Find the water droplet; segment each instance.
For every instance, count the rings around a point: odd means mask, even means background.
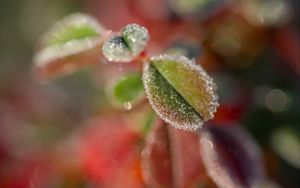
[[[130,102],[125,102],[123,105],[123,107],[127,110],[131,110],[132,108],[132,103]]]

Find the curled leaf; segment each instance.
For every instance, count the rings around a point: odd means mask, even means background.
[[[212,118],[218,106],[216,91],[216,87],[211,78],[206,74],[202,68],[183,56],[176,56],[162,55],[157,57],[152,57],[149,63],[146,63],[144,67],[143,80],[147,96],[151,105],[158,115],[164,120],[177,128],[187,130],[193,131],[201,127],[204,121],[206,121]]]
[[[127,75],[126,75],[116,82],[111,89],[110,92],[113,102],[126,108],[127,107],[132,106],[132,104],[138,102],[144,95],[144,90],[142,81],[141,76],[141,74],[137,73],[132,73]]]
[[[130,24],[121,29],[121,31],[120,35],[117,35],[113,36],[104,43],[102,50],[103,54],[106,58],[108,61],[125,62],[129,62],[131,61],[144,50],[146,46],[149,39],[149,36],[148,31],[145,27],[137,25],[138,24]]]
[[[228,188],[235,188],[260,187],[266,181],[261,157],[259,148],[249,136],[241,127],[235,126],[207,126],[207,129],[203,129],[200,133],[200,150],[203,162],[209,175],[219,187]]]
[[[73,71],[84,65],[94,63],[100,61],[100,46],[104,37],[105,29],[93,18],[85,14],[77,13],[66,17],[54,25],[40,40],[37,52],[34,57],[35,72],[40,80],[45,80],[55,76],[68,73]]]

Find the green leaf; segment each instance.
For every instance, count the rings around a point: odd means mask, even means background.
[[[177,128],[187,130],[193,131],[201,127],[204,121],[212,118],[218,105],[217,98],[215,93],[216,87],[211,78],[205,73],[201,67],[196,65],[190,60],[182,56],[176,56],[162,55],[160,56],[151,58],[150,62],[145,64],[144,71],[143,80],[147,96],[151,105],[158,115],[164,120]]]
[[[79,13],[78,13],[67,16],[60,21],[56,23],[53,27],[49,29],[49,31],[42,36],[41,43],[42,47],[47,47],[57,45],[62,45],[68,42],[75,40],[79,40],[89,38],[96,38],[100,37],[104,30],[105,29],[101,26],[99,24],[95,19],[87,15]]]
[[[141,76],[141,74],[137,73],[132,73],[123,77],[119,80],[116,83],[113,87],[113,93],[112,91],[113,97],[113,99],[116,103],[127,106],[125,105],[129,103],[131,103],[130,104],[138,102],[144,95],[144,90],[142,81]]]
[[[72,26],[62,28],[62,30],[52,33],[52,36],[46,39],[45,44],[50,46],[53,45],[61,45],[67,42],[74,40],[78,40],[90,37],[99,37],[100,34],[93,28],[92,27],[88,25],[76,26],[70,25]]]
[[[78,14],[73,14],[64,18],[58,22],[43,35],[40,40],[38,46],[39,47],[34,57],[35,72],[38,78],[43,81],[61,75],[73,72],[83,66],[98,63],[100,59],[102,41],[104,37],[105,29],[93,18],[85,14],[77,13]]]
[[[202,124],[202,120],[200,116],[184,99],[162,76],[156,69],[153,65],[147,64],[144,70],[144,76],[143,78],[147,96],[151,105],[156,112],[162,119],[171,124],[177,128],[182,129],[189,129],[194,130],[198,128]]]

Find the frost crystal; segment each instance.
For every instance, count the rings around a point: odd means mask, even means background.
[[[149,39],[149,35],[147,29],[144,27],[140,26],[136,24],[130,24],[126,26],[121,30],[121,34],[124,40],[134,56],[137,55],[144,50],[145,46],[146,46]]]
[[[125,62],[129,62],[131,61],[144,50],[146,46],[149,39],[149,35],[147,29],[144,27],[140,26],[136,24],[130,24],[122,28],[121,33],[122,34],[114,36],[104,43],[102,50],[104,55],[107,59],[108,61]]]
[[[121,36],[114,36],[104,43],[102,50],[103,54],[107,59],[108,61],[127,62],[132,60],[132,55],[128,47]]]

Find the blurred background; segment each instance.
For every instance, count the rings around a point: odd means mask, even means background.
[[[114,103],[106,91],[110,83],[130,71],[139,71],[139,67],[116,64],[112,65],[101,62],[97,65],[82,68],[74,73],[54,80],[48,84],[40,84],[32,74],[32,59],[36,51],[36,44],[40,36],[56,22],[65,16],[75,12],[82,12],[92,15],[106,28],[117,31],[128,23],[137,23],[148,28],[151,38],[147,51],[149,55],[159,54],[167,51],[171,53],[183,53],[194,59],[207,70],[217,83],[220,105],[216,117],[212,122],[224,126],[232,122],[243,126],[261,148],[264,163],[268,176],[280,187],[292,188],[300,186],[300,93],[299,0],[239,0],[185,0],[2,0],[0,4],[0,182],[0,188],[54,187],[145,187],[140,170],[140,156],[143,146],[151,110],[149,106],[142,104],[131,110],[115,107]]]

